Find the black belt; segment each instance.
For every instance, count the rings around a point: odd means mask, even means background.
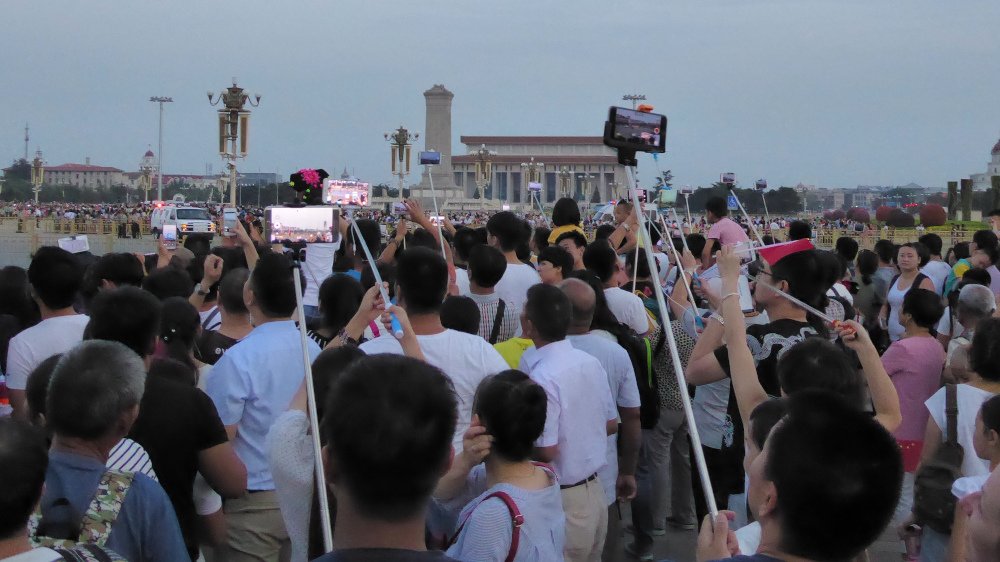
[[[259,493],[275,491],[273,490],[247,490],[247,493],[250,494],[255,494]]]
[[[560,489],[563,490],[572,488],[580,486],[592,481],[597,478],[597,474],[595,473],[584,479],[574,484],[566,485],[560,485]]]

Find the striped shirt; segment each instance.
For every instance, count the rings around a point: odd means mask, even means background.
[[[506,301],[500,328],[496,341],[490,341],[497,315],[500,298],[498,294],[480,295],[470,293],[466,295],[477,304],[480,312],[479,335],[490,343],[502,342],[516,336],[520,333],[520,316],[519,311],[515,309]]]
[[[106,465],[110,469],[144,474],[153,480],[158,481],[147,453],[141,445],[127,438],[122,438],[110,452]]]

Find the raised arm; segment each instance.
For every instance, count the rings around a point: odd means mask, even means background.
[[[730,367],[730,377],[744,427],[748,427],[750,415],[756,406],[768,399],[768,395],[760,383],[757,373],[754,359],[748,345],[743,313],[740,305],[739,292],[740,258],[733,251],[732,247],[724,247],[717,257],[717,262],[722,280],[723,293],[721,299],[721,310],[725,322],[724,330]]]
[[[838,333],[845,345],[856,352],[862,365],[862,369],[868,385],[875,412],[875,419],[889,431],[894,431],[899,425],[902,419],[898,395],[881,359],[867,332],[859,323],[849,320],[838,326]]]

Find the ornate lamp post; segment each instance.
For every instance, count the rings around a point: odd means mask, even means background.
[[[582,173],[577,175],[581,183],[583,200],[589,205],[592,201],[593,197],[592,188],[596,188],[596,174]]]
[[[401,126],[391,133],[384,133],[384,139],[390,143],[391,151],[391,168],[392,174],[398,177],[399,186],[398,188],[399,200],[402,202],[404,198],[403,192],[405,181],[405,176],[409,175],[411,171],[410,156],[411,158],[411,141],[419,140],[419,133],[410,133],[405,127]]]
[[[31,183],[33,187],[34,198],[36,205],[39,201],[39,196],[44,179],[44,163],[41,150],[37,150],[34,158],[32,162],[31,173]]]
[[[228,88],[217,97],[210,90],[207,95],[210,105],[214,106],[222,102],[224,108],[218,109],[219,140],[219,153],[226,162],[229,173],[230,205],[236,207],[237,176],[235,163],[238,158],[246,158],[248,146],[248,132],[250,111],[247,105],[258,108],[261,96],[256,93],[252,101],[244,89],[238,86],[234,77],[232,86]]]
[[[646,101],[646,96],[642,94],[628,94],[623,96],[622,100],[627,102],[631,102],[632,106],[632,110],[636,108],[636,101]]]
[[[523,163],[520,164],[521,168],[526,171],[526,178],[529,195],[529,202],[536,196],[536,192],[540,191],[541,181],[540,169],[544,169],[545,164],[540,162],[535,162],[534,157],[531,157],[529,162]],[[537,201],[540,208],[541,208],[541,202]]]
[[[487,149],[483,144],[480,149],[471,154],[476,157],[476,181],[477,191],[480,201],[485,202],[485,190],[486,186],[490,185],[492,180],[492,163],[496,153]]]
[[[570,181],[573,175],[567,167],[561,167],[558,173],[558,175],[560,182],[560,190],[559,197],[568,197],[569,193]]]
[[[139,165],[139,169],[141,174],[139,180],[139,188],[144,191],[144,201],[149,201],[149,191],[152,185],[152,175],[158,168],[157,162],[155,157],[151,150],[147,150]],[[159,195],[162,196],[162,190]]]

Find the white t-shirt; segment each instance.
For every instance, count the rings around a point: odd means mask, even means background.
[[[958,384],[957,389],[957,404],[958,408],[957,423],[957,437],[964,450],[964,458],[962,466],[962,476],[973,476],[989,474],[989,468],[988,461],[978,458],[973,445],[973,437],[975,430],[975,419],[983,403],[994,394],[966,384]],[[925,402],[931,418],[941,430],[942,442],[946,439],[947,435],[945,406],[946,398],[946,388],[941,388]]]
[[[936,327],[936,330],[939,335],[944,335],[950,337],[957,337],[965,332],[965,328],[961,325],[957,319],[952,322],[950,307],[946,306],[942,315]]]
[[[730,378],[724,379],[696,387],[695,395],[692,401],[693,416],[703,445],[715,449],[721,449],[723,444],[723,436],[727,434],[727,412],[730,392]]]
[[[740,552],[749,556],[757,551],[761,541],[761,528],[759,522],[755,521],[736,530],[735,533],[739,546]]]
[[[455,268],[456,276],[456,284],[459,290],[459,294],[463,296],[467,296],[471,293],[470,288],[470,283],[467,269]]]
[[[82,341],[83,333],[90,318],[85,315],[71,315],[50,318],[42,321],[34,326],[23,331],[10,340],[8,349],[7,370],[7,387],[13,389],[24,391],[29,374],[44,360],[54,355],[66,352]]]
[[[640,335],[645,334],[649,329],[649,322],[644,305],[639,297],[618,287],[604,289],[609,308],[618,321],[630,327]]]
[[[640,408],[640,398],[634,370],[628,354],[617,342],[610,341],[602,335],[590,333],[586,334],[566,336],[574,348],[585,352],[599,360],[606,373],[612,396],[618,408]],[[608,505],[614,504],[616,493],[616,483],[618,474],[617,433],[607,437],[607,464],[597,472],[604,488]]]
[[[508,263],[503,276],[495,287],[495,291],[506,304],[520,314],[527,299],[526,293],[530,287],[541,282],[539,275],[531,266],[523,264],[514,264]]]
[[[921,269],[921,273],[930,278],[934,285],[935,290],[939,295],[943,294],[945,282],[953,269],[945,262],[937,260],[931,261]]]
[[[217,331],[221,326],[222,319],[221,317],[221,313],[218,306],[216,305],[205,311],[199,311],[200,320],[203,330],[210,331]]]
[[[324,280],[332,275],[332,270],[335,259],[335,255],[340,246],[340,242],[334,243],[317,243],[308,245],[305,254],[305,259],[301,266],[306,283],[303,293],[303,306],[319,306],[319,289]]]
[[[444,372],[453,383],[458,401],[458,419],[453,444],[457,452],[462,450],[462,438],[471,421],[473,400],[480,382],[487,376],[510,369],[508,365],[501,355],[487,342],[477,335],[447,329],[441,333],[430,335],[418,335],[417,339],[426,361]],[[402,348],[398,340],[390,334],[386,334],[362,344],[359,349],[370,355],[382,353],[403,354]]]
[[[50,548],[44,547],[39,547],[23,553],[2,559],[2,562],[57,562],[65,560],[63,556]]]

